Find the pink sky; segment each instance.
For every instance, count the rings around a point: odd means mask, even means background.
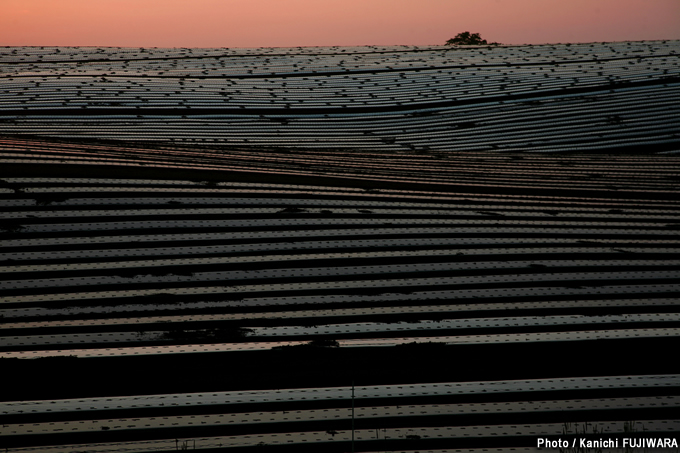
[[[680,39],[680,0],[0,0],[0,46],[111,46],[168,47],[266,47],[356,45],[422,45],[441,44],[461,31],[479,32],[484,39],[508,44]]]

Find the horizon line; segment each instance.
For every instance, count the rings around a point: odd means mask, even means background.
[[[474,45],[423,44],[372,44],[350,45],[304,45],[282,46],[173,46],[126,46],[104,45],[0,45],[0,48],[101,48],[124,49],[282,49],[305,48],[337,48],[360,47],[434,47],[461,48],[507,47],[530,46],[559,45],[611,44],[615,43],[654,42],[680,41],[680,39],[650,39],[648,40],[625,40],[603,41],[563,42],[527,43],[505,43]]]

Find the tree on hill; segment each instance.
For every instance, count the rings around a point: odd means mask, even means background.
[[[445,43],[448,45],[488,45],[487,41],[481,38],[480,34],[478,33],[471,34],[470,32],[466,31],[462,33],[460,33],[454,38],[450,39]],[[498,45],[498,43],[491,43],[491,45]]]

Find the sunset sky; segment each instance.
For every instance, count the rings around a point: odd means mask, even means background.
[[[508,44],[586,42],[666,39],[680,39],[680,0],[0,0],[0,46],[99,46],[180,47],[273,47],[351,45],[424,45],[441,44],[461,31],[478,32],[484,39]]]

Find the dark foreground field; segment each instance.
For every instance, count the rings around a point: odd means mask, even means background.
[[[559,435],[563,429],[605,429],[615,436],[630,422],[646,432],[674,437],[680,383],[674,352],[678,346],[678,295],[676,158],[671,156],[533,155],[453,156],[417,169],[418,156],[401,156],[406,165],[373,180],[333,161],[333,153],[314,153],[330,164],[310,169],[295,152],[265,151],[255,172],[231,155],[245,151],[224,149],[213,155],[210,170],[153,165],[90,165],[68,161],[103,152],[136,159],[154,150],[113,144],[12,138],[4,142],[15,149],[35,149],[64,163],[7,162],[2,169],[5,211],[3,299],[4,446],[13,449],[42,446],[50,451],[106,445],[108,450],[181,447],[241,451],[350,451],[352,386],[354,382],[356,410],[374,410],[355,419],[355,451],[448,451],[455,449],[534,447],[537,435]],[[427,383],[454,386],[456,382],[481,386],[478,392],[439,392],[434,388],[404,394],[402,389]],[[334,390],[331,399],[277,398],[283,389]],[[159,402],[135,403],[146,394],[189,399],[178,406]],[[377,176],[394,161],[389,154],[373,156]],[[582,177],[577,168],[606,168],[607,175]],[[470,438],[464,428],[501,431]],[[261,400],[227,400],[258,390]],[[505,389],[487,395],[483,383]],[[175,148],[176,157],[199,150]],[[191,404],[192,395],[209,400]],[[219,420],[240,415],[240,422]]]

